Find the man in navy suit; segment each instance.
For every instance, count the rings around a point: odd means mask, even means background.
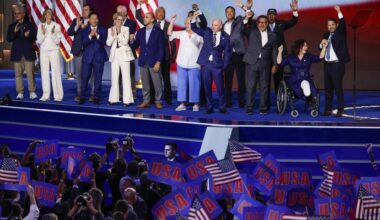
[[[82,17],[78,17],[73,20],[67,32],[68,32],[69,36],[74,36],[71,52],[74,56],[74,70],[77,77],[76,82],[77,80],[77,95],[75,98],[76,102],[77,100],[78,102],[81,95],[82,86],[81,88],[82,80],[82,56],[83,52],[82,41],[82,30],[86,28],[88,25],[89,16],[93,11],[93,7],[89,4],[85,4],[82,9]],[[93,101],[94,89],[94,78],[92,74],[91,81],[91,87],[92,89],[90,101]]]
[[[135,49],[140,48],[140,55],[138,63],[140,68],[140,72],[143,85],[142,92],[143,90],[143,103],[138,106],[140,108],[146,108],[150,106],[151,92],[150,84],[150,80],[152,80],[155,92],[155,103],[157,109],[162,109],[161,96],[162,98],[162,85],[161,64],[164,59],[164,34],[162,30],[158,26],[153,24],[155,20],[152,13],[146,13],[144,19],[144,23],[145,27],[141,28],[137,33],[135,39],[131,45]]]
[[[196,24],[194,18],[191,25],[192,30],[199,35],[203,37],[204,40],[204,44],[201,51],[199,56],[197,62],[201,67],[202,75],[202,79],[204,86],[206,97],[206,113],[209,114],[213,112],[212,95],[212,85],[213,79],[216,85],[219,101],[219,111],[222,113],[226,113],[225,99],[224,86],[224,82],[223,71],[228,65],[230,61],[231,54],[230,39],[228,35],[222,29],[222,21],[218,19],[213,20],[212,24],[212,28],[199,28]],[[200,14],[197,12],[196,16]]]
[[[105,47],[107,36],[107,30],[103,27],[98,25],[98,14],[94,12],[90,14],[89,20],[89,24],[86,28],[82,30],[82,43],[83,47],[82,68],[82,89],[79,104],[84,104],[84,97],[88,86],[88,82],[90,78],[92,73],[94,74],[94,103],[99,105],[100,101],[101,84],[104,66],[104,62],[108,61],[108,56],[106,52]]]
[[[26,72],[28,81],[28,87],[30,99],[36,99],[37,97],[35,92],[36,86],[34,72],[34,62],[36,58],[35,51],[33,48],[33,43],[36,39],[36,30],[34,27],[34,25],[25,19],[25,12],[23,7],[18,6],[14,8],[14,15],[16,20],[17,21],[9,25],[7,35],[7,41],[12,43],[11,54],[11,61],[14,62],[15,73],[16,89],[18,94],[16,98],[20,100],[24,98],[24,92],[23,75],[24,71]]]

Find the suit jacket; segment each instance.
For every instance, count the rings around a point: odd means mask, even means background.
[[[276,35],[277,34],[267,31],[268,35],[268,41],[263,47],[262,44],[262,39],[260,31],[255,24],[254,26],[250,27],[248,39],[249,43],[245,54],[243,58],[243,61],[248,64],[255,65],[259,58],[260,53],[261,54],[261,58],[264,63],[264,65],[270,65],[273,63],[275,64],[277,60],[278,49],[277,44],[278,46]]]
[[[82,32],[82,38],[83,52],[82,63],[87,63],[89,64],[93,62],[93,60],[98,63],[103,63],[107,61],[108,60],[108,56],[106,51],[105,48],[107,37],[107,30],[103,27],[98,25],[97,28],[97,33],[99,34],[99,38],[94,38],[90,39],[89,36],[91,32],[91,27],[90,25],[86,27],[88,28],[83,29]]]
[[[115,55],[117,47],[118,42],[119,40],[119,46],[120,48],[123,52],[118,59],[124,61],[130,61],[134,60],[134,57],[131,49],[129,45],[129,35],[130,35],[128,27],[122,26],[119,35],[112,36],[112,27],[108,29],[107,39],[106,44],[111,47],[109,61],[112,62],[115,60]]]
[[[177,52],[176,40],[169,41],[170,37],[168,36],[167,31],[170,24],[169,22],[165,21],[164,22],[164,27],[162,31],[163,31],[164,35],[164,43],[165,57],[164,57],[166,61],[171,60],[175,60]],[[142,12],[141,8],[139,9],[137,9],[135,15],[136,13],[136,19],[142,24],[144,24],[143,19]]]
[[[129,34],[135,34],[136,32],[137,22],[128,18],[127,17],[124,23],[124,26],[129,28]],[[137,55],[135,50],[133,49],[132,48],[132,53],[133,53],[135,60],[137,57]]]
[[[236,51],[234,52],[240,55],[245,53],[246,48],[244,38],[243,39],[244,35],[242,34],[244,27],[244,25],[242,16],[239,16],[235,18],[231,26],[230,42],[231,48],[232,48]],[[224,31],[224,27],[227,22],[227,20],[223,25],[223,29]]]
[[[333,35],[331,40],[333,48],[340,62],[347,63],[350,61],[350,58],[348,50],[347,41],[346,25],[344,17],[340,19],[339,20],[339,24]],[[331,32],[327,32],[323,34],[323,38],[327,40],[328,40],[330,33]]]
[[[286,40],[285,42],[284,32],[294,26],[298,23],[298,17],[293,15],[291,20],[282,20],[276,21],[274,31],[272,32],[276,33],[278,46],[283,45],[284,49],[283,51],[283,55],[287,55],[288,54]],[[271,31],[270,28],[269,24],[268,27],[268,31]]]
[[[76,30],[75,32],[75,28],[77,24],[77,18],[74,18],[68,30],[67,31],[69,35],[74,37],[72,45],[71,52],[74,56],[80,56],[80,55],[82,51],[82,28],[78,28],[77,32]],[[81,17],[81,18],[83,22],[83,17]]]
[[[230,62],[231,56],[231,52],[230,39],[227,33],[225,33],[222,29],[221,33],[219,45],[213,48],[213,33],[211,29],[207,27],[208,28],[198,28],[196,23],[192,23],[191,26],[192,30],[199,35],[204,38],[204,43],[197,61],[198,64],[202,66],[206,65],[209,61],[210,54],[213,56],[212,64],[217,68],[226,68]]]
[[[36,56],[35,51],[33,47],[33,44],[36,39],[37,32],[33,24],[26,20],[24,20],[22,24],[18,25],[20,26],[19,30],[15,34],[14,30],[18,22],[13,23],[8,26],[7,39],[8,42],[12,43],[11,52],[11,61],[16,62],[20,61],[23,56],[26,60],[27,60],[31,61],[36,59]],[[30,31],[30,33],[28,37],[24,35],[26,31]]]
[[[152,31],[149,38],[148,43],[146,41],[146,27],[141,28],[137,33],[135,37],[135,39],[132,44],[131,43],[132,48],[136,49],[140,47],[140,53],[139,60],[138,62],[140,67],[144,67],[147,64],[149,67],[153,68],[156,62],[160,62],[162,63],[164,59],[164,35],[163,31],[157,26],[155,24],[152,28]]]

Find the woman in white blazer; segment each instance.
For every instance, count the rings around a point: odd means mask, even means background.
[[[115,13],[113,17],[114,21],[114,25],[108,29],[107,45],[111,47],[110,53],[111,71],[111,88],[109,96],[109,104],[119,103],[119,82],[120,68],[121,70],[122,77],[123,97],[123,104],[127,106],[134,102],[132,91],[130,76],[130,61],[135,60],[131,49],[128,44],[129,40],[129,28],[124,26],[123,25],[123,16],[119,13]]]
[[[43,14],[42,23],[38,26],[37,39],[37,43],[39,44],[40,52],[40,57],[41,75],[43,95],[40,99],[42,101],[46,101],[50,100],[50,96],[51,90],[50,80],[49,67],[51,68],[51,82],[53,90],[53,94],[54,100],[58,102],[62,101],[64,95],[63,90],[61,77],[59,45],[62,37],[61,29],[60,25],[55,22],[54,23],[53,12],[51,9],[46,9]]]

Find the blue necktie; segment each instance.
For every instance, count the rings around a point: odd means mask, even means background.
[[[327,50],[326,53],[326,58],[329,62],[331,56],[330,52],[332,45],[332,39],[333,33],[330,33],[330,35],[328,39],[328,45],[326,49]]]

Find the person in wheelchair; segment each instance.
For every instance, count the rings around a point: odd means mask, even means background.
[[[286,84],[292,91],[295,97],[299,99],[305,97],[307,102],[312,104],[312,116],[317,116],[319,107],[316,102],[316,98],[318,94],[318,92],[313,80],[312,79],[310,73],[311,64],[316,63],[322,61],[325,55],[327,46],[328,44],[327,40],[322,40],[321,45],[322,45],[322,49],[319,56],[312,54],[308,52],[308,46],[307,42],[303,39],[299,39],[294,42],[292,47],[291,54],[284,58],[282,57],[283,45],[278,48],[279,50],[277,60],[278,66],[283,67],[289,65],[291,69],[289,76],[285,80]],[[298,113],[292,105],[292,116],[297,117]]]

